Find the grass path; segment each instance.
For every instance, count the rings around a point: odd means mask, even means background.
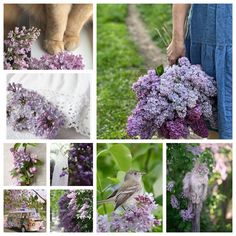
[[[140,48],[134,42],[133,36],[130,32],[130,26],[125,25],[130,21],[129,9],[127,4],[98,4],[97,9],[97,135],[98,139],[124,139],[128,138],[126,134],[126,123],[129,116],[137,103],[135,96],[131,88],[133,83],[137,80],[139,76],[144,75],[149,67],[158,65],[160,60],[156,61],[156,65],[154,59],[158,57],[160,50],[153,53],[149,50],[148,52],[144,52],[147,48],[149,43],[156,50],[154,43],[152,41],[153,37],[150,32],[154,23],[156,27],[161,27],[166,18],[163,18],[160,11],[164,11],[164,8],[169,9],[170,6],[165,4],[159,10],[158,5],[141,4],[137,6],[143,20],[149,18],[146,22],[148,32],[145,29],[145,27],[138,18],[140,25],[138,38],[148,38],[148,43],[146,43],[143,53],[140,54]],[[151,61],[147,61],[147,57],[150,53],[149,60]],[[149,31],[151,37],[147,36]],[[139,46],[143,42],[138,42]],[[131,22],[135,28],[134,22]],[[145,31],[145,35],[141,34]]]

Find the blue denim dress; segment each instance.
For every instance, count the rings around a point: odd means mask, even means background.
[[[217,82],[218,95],[217,96],[218,122],[218,128],[220,139],[232,139],[232,4],[193,4],[190,10],[188,21],[188,29],[186,39],[186,55],[190,60],[192,64],[200,64],[205,72],[209,75],[215,77]]]

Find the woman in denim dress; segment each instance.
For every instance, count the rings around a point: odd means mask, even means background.
[[[218,132],[219,139],[232,139],[232,4],[173,4],[173,25],[172,40],[168,48],[167,47],[168,60],[170,64],[174,64],[179,57],[183,56],[187,56],[190,60],[192,64],[200,64],[205,72],[209,75],[215,77],[217,84],[217,88]],[[213,138],[213,132],[209,132],[212,134],[208,137]]]

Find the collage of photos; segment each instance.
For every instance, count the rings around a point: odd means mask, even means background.
[[[234,168],[234,157],[232,69],[233,47],[233,1],[213,2],[188,1],[180,3],[174,0],[170,2],[133,0],[129,1],[100,1],[96,0],[67,2],[48,1],[44,3],[34,0],[17,3],[5,0],[0,3],[2,13],[2,63],[1,72],[4,79],[1,88],[0,127],[1,179],[0,205],[1,219],[0,234],[35,233],[42,235],[77,233],[85,233],[89,235],[130,233],[171,235],[177,233],[234,233],[234,221],[235,208],[233,198],[235,191],[233,172]]]

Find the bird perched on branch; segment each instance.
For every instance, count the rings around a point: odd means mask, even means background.
[[[125,175],[124,181],[120,187],[111,194],[108,198],[104,200],[98,201],[98,204],[102,204],[111,202],[115,202],[115,206],[114,210],[115,210],[120,206],[124,207],[126,205],[132,204],[132,203],[137,196],[143,193],[142,182],[142,176],[145,174],[141,172],[136,170],[129,170]]]

